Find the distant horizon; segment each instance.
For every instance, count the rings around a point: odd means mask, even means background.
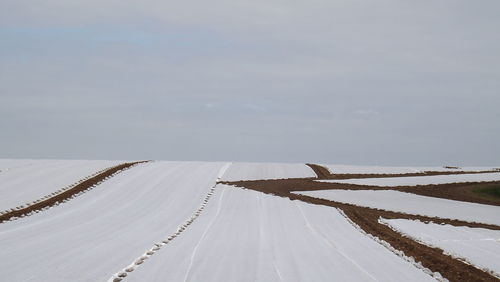
[[[460,168],[465,167],[473,167],[496,168],[500,168],[500,164],[495,165],[489,164],[485,165],[479,164],[464,164],[460,165],[451,163],[435,164],[391,164],[369,163],[348,163],[328,162],[321,161],[317,162],[313,161],[255,161],[235,160],[200,160],[192,159],[194,160],[171,159],[154,159],[142,158],[129,159],[125,158],[109,159],[102,158],[100,159],[76,158],[21,158],[1,157],[0,155],[0,159],[27,160],[70,160],[97,160],[95,161],[104,160],[131,161],[147,160],[150,161],[185,162],[207,162],[226,163],[230,162],[239,163],[262,163],[305,164],[309,163],[313,164],[326,165],[351,166],[369,166],[392,167],[434,167],[457,166]]]

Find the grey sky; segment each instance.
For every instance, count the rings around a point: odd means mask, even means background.
[[[216,1],[68,1],[2,0],[0,7],[0,158],[63,158],[273,161],[303,161],[337,163],[404,165],[500,165],[500,1],[347,1],[236,1],[232,0]]]

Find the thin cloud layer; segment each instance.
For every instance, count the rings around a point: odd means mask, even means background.
[[[275,161],[309,161],[347,163],[422,165],[441,164],[498,165],[500,129],[500,94],[500,40],[496,30],[500,23],[498,2],[442,1],[403,2],[399,1],[250,1],[194,1],[181,3],[160,1],[43,1],[3,1],[0,5],[0,149],[1,157],[52,158],[101,158]]]

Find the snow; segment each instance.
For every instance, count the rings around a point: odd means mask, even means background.
[[[334,201],[353,204],[368,207],[413,214],[428,216],[462,220],[466,221],[500,225],[500,207],[480,204],[457,201],[417,195],[403,192],[388,190],[319,190],[317,191],[295,192],[296,193],[318,198],[322,198]]]
[[[181,235],[173,240],[128,276],[126,281],[330,281],[334,279],[338,281],[429,281],[433,278],[354,228],[338,210],[334,208],[307,204],[257,192],[224,185],[217,185],[214,196],[198,219]]]
[[[153,162],[136,166],[111,178],[94,189],[66,203],[31,216],[0,224],[0,240],[2,247],[0,254],[0,275],[4,281],[104,281],[157,242],[166,234],[174,233],[181,224],[191,217],[215,183],[220,170],[224,167],[224,163]]]
[[[490,170],[494,167],[462,167],[458,169],[452,169],[441,167],[427,167],[409,166],[411,167],[405,166],[363,166],[349,165],[333,164],[324,165],[333,173],[342,174],[394,174],[411,173],[415,173],[427,171],[481,171]]]
[[[447,175],[426,176],[406,177],[375,178],[352,179],[340,180],[317,180],[321,182],[338,183],[344,183],[362,185],[368,185],[385,187],[406,186],[426,185],[435,184],[457,183],[472,182],[500,181],[500,173],[482,173],[478,174],[469,174]]]
[[[21,167],[31,165],[36,162],[39,162],[39,160],[23,159],[0,159],[0,173],[4,172]]]
[[[480,228],[458,227],[447,225],[440,225],[432,223],[427,224],[416,220],[396,219],[382,219],[381,222],[388,225],[395,230],[403,234],[405,234],[427,245],[443,249],[448,254],[465,260],[479,268],[487,270],[494,273],[500,278],[500,231]]]
[[[0,211],[16,207],[39,199],[46,195],[68,186],[90,175],[106,168],[120,164],[122,161],[98,161],[76,160],[0,160],[0,164],[4,168],[0,174]]]
[[[301,178],[312,177],[316,177],[316,175],[312,169],[305,164],[289,163],[234,163],[227,171],[222,179],[224,181],[252,180],[267,179]]]

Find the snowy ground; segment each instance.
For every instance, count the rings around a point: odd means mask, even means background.
[[[443,167],[422,167],[414,166],[416,167],[390,166],[365,166],[347,165],[333,164],[323,165],[326,167],[333,173],[340,174],[392,174],[413,173],[417,173],[427,171],[481,171],[490,170],[495,167],[461,167],[457,169],[451,169]]]
[[[446,175],[425,176],[409,177],[374,178],[353,179],[339,180],[317,180],[321,182],[340,183],[344,183],[362,185],[367,185],[387,187],[404,186],[411,186],[422,185],[437,184],[456,183],[473,182],[496,181],[500,181],[500,172],[496,173],[490,173],[468,174]]]
[[[189,229],[152,257],[127,277],[127,281],[332,281],[332,279],[339,281],[429,281],[433,279],[422,271],[394,254],[387,249],[358,231],[335,208],[313,205],[228,186],[218,185],[214,197],[198,220]]]
[[[196,163],[154,162],[134,167],[115,176],[94,189],[66,203],[32,216],[0,224],[0,240],[1,244],[0,261],[0,275],[2,281],[105,281],[115,272],[141,254],[155,242],[162,239],[165,234],[173,233],[181,223],[185,221],[201,203],[206,194],[215,183],[218,173],[224,164],[220,163]]]
[[[316,191],[296,192],[295,193],[318,198],[322,198],[334,201],[387,210],[434,217],[435,216],[445,218],[462,220],[472,222],[476,222],[500,225],[500,207],[466,202],[456,201],[438,198],[417,195],[403,192],[388,190],[326,190],[320,190]]]
[[[101,170],[121,163],[121,161],[109,161],[63,160],[0,160],[0,165],[4,168],[0,174],[0,211],[8,209],[37,200],[42,197],[74,183],[81,179]]]
[[[266,179],[300,178],[312,177],[316,177],[316,175],[312,169],[304,164],[288,163],[233,163],[223,177],[223,181],[251,180]]]
[[[124,281],[377,281],[421,281],[434,280],[430,275],[395,254],[356,228],[335,208],[304,203],[245,189],[223,185],[214,186],[219,177],[226,181],[239,180],[315,177],[314,171],[304,164],[233,163],[182,162],[152,162],[135,166],[112,177],[95,188],[65,203],[30,216],[0,224],[0,281],[105,281],[125,268],[153,246],[178,231],[180,226],[190,221],[187,228],[129,274]],[[64,187],[101,169],[120,163],[116,161],[56,161],[0,160],[0,207],[10,208],[17,203],[29,201]],[[445,200],[392,191],[355,191],[332,190],[300,193],[361,205],[426,215],[500,224],[499,207]],[[498,257],[487,252],[494,239],[496,233],[480,232],[464,247],[462,242],[454,241],[464,239],[461,228],[454,231],[435,231],[439,228],[421,228],[404,221],[387,221],[391,226],[431,244],[435,244],[486,268],[497,270],[498,265],[473,258],[481,256],[498,262]],[[200,205],[205,207],[199,214]]]
[[[475,265],[480,268],[494,272],[500,279],[500,231],[491,230],[479,228],[459,227],[448,225],[428,224],[413,220],[397,219],[385,219],[380,220],[399,232],[407,235],[427,245],[440,248],[447,253],[465,260]]]

